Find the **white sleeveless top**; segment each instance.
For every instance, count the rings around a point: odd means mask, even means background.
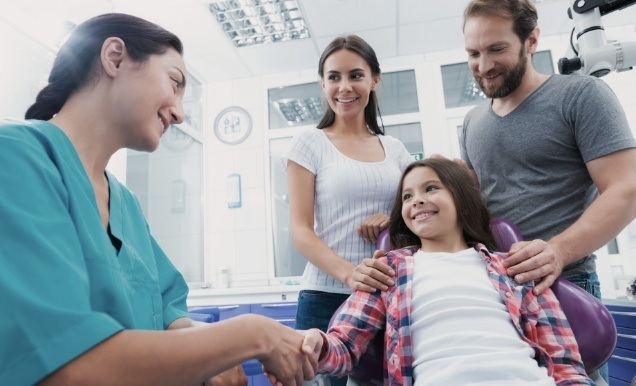
[[[485,262],[473,247],[456,253],[427,253],[419,251],[414,255],[415,267],[413,281],[411,328],[413,343],[414,386],[464,385],[539,386],[555,386],[555,380],[547,375],[547,369],[539,367],[534,359],[534,350],[522,340],[512,323],[511,317],[488,275]]]
[[[390,136],[378,136],[384,149],[385,159],[379,162],[364,162],[351,159],[340,152],[321,129],[312,129],[296,135],[281,158],[285,169],[289,160],[293,161],[315,174],[315,196],[314,215],[315,231],[318,237],[338,255],[356,265],[366,258],[371,258],[375,249],[375,243],[364,241],[357,231],[357,227],[373,214],[382,213],[389,215],[393,205],[401,173],[413,159],[400,141]],[[350,288],[312,265],[308,263],[302,276],[301,289],[305,289],[346,294],[351,293]]]

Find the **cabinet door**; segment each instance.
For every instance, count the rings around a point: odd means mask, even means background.
[[[606,306],[610,311],[617,327],[618,334],[616,347],[608,363],[611,386],[628,385],[636,378],[636,307],[620,305],[607,304]]]
[[[252,304],[251,307],[251,313],[263,315],[275,319],[285,325],[294,328],[295,326],[295,319],[297,307],[297,302],[286,302],[284,303],[274,303]]]
[[[220,320],[224,320],[240,315],[250,313],[250,304],[235,304],[233,305],[226,305],[218,306],[220,316]]]
[[[268,380],[265,374],[261,373],[261,374],[251,376],[248,380],[248,386],[271,386],[271,384]]]

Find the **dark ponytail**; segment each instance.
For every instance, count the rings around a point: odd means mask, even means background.
[[[134,61],[143,62],[151,55],[164,53],[168,47],[174,48],[179,54],[183,54],[182,44],[178,37],[159,26],[140,18],[125,14],[111,13],[94,17],[83,23],[74,30],[59,51],[53,65],[48,81],[48,85],[38,93],[35,103],[31,105],[25,114],[26,119],[48,120],[58,113],[71,95],[79,90],[89,82],[97,79],[101,71],[99,60],[102,46],[105,40],[110,37],[120,37],[126,45],[127,52]]]

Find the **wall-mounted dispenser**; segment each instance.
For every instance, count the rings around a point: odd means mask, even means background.
[[[236,173],[233,173],[227,176],[227,192],[228,208],[240,208],[242,205],[241,179],[240,174]]]
[[[173,181],[171,188],[171,211],[174,213],[185,213],[185,206],[186,186],[185,181],[181,179]]]

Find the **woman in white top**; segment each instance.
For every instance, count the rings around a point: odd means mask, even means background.
[[[283,156],[287,174],[290,203],[292,236],[295,247],[308,261],[303,275],[296,322],[296,329],[318,328],[325,331],[333,313],[353,290],[375,291],[384,290],[393,284],[393,270],[373,258],[377,236],[387,226],[396,188],[403,170],[412,160],[404,145],[396,139],[385,135],[377,120],[379,110],[375,91],[381,81],[381,72],[375,51],[359,36],[351,35],[334,39],[324,51],[319,62],[320,83],[328,103],[325,115],[315,130],[306,131],[296,136]]]

